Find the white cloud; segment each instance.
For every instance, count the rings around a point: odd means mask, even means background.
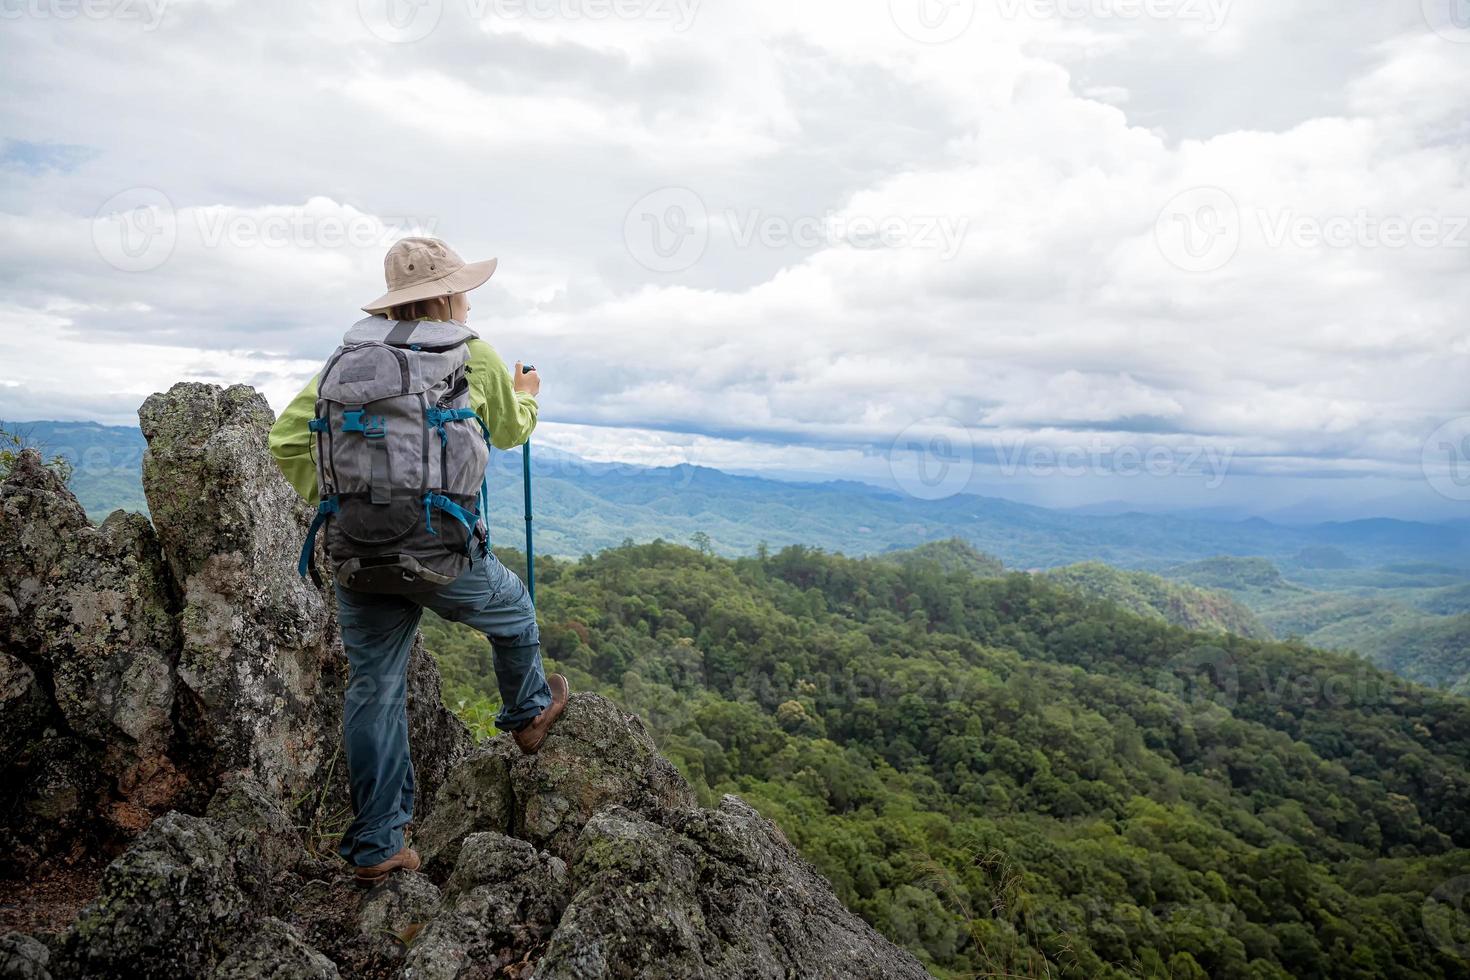
[[[473,324],[511,359],[533,359],[544,372],[547,431],[584,450],[617,429],[655,434],[613,443],[631,453],[709,439],[722,465],[866,475],[906,425],[935,416],[973,427],[981,442],[1001,437],[1065,446],[1098,434],[1129,443],[1227,448],[1285,478],[1412,474],[1424,432],[1470,409],[1465,309],[1470,308],[1470,151],[1462,104],[1470,63],[1410,10],[1345,10],[1314,0],[1203,5],[1223,17],[1115,17],[1106,3],[1083,20],[1043,3],[977,4],[975,20],[947,44],[921,44],[899,28],[903,4],[733,3],[619,5],[644,17],[597,17],[571,0],[534,9],[446,0],[440,25],[416,44],[384,44],[346,6],[268,2],[171,4],[155,31],[122,22],[25,19],[8,24],[0,76],[12,94],[0,116],[16,139],[80,147],[74,167],[8,173],[0,189],[0,415],[47,414],[58,358],[87,386],[76,410],[117,421],[144,395],[182,376],[258,381],[279,407],[378,290],[381,248],[396,235],[420,228],[444,236],[469,258],[499,256],[500,272],[474,299]],[[708,240],[697,260],[671,272],[646,269],[647,243],[625,241],[629,207],[653,190],[677,185],[695,191]],[[140,272],[109,266],[94,217],[104,202],[142,187],[167,197],[175,237],[165,261]],[[1180,200],[1212,207],[1181,212],[1184,238],[1160,239],[1161,211]],[[1224,230],[1223,262],[1176,251]],[[654,214],[672,242],[681,230],[670,214]]]

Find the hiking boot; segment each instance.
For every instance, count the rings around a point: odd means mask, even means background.
[[[390,873],[397,870],[415,871],[419,869],[421,861],[416,851],[409,847],[405,847],[394,856],[376,865],[356,868],[354,874],[355,882],[362,887],[371,887],[387,879]]]
[[[513,737],[523,753],[529,755],[538,751],[550,729],[565,707],[570,693],[569,684],[566,678],[557,672],[548,676],[547,681],[552,693],[552,703],[527,725],[521,729],[513,732]]]

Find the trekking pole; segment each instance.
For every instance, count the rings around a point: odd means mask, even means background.
[[[532,486],[531,467],[531,451],[529,437],[523,444],[523,485],[527,578],[527,588],[534,606],[535,598],[535,584],[533,538]],[[528,373],[534,369],[534,365],[523,365],[522,373]]]

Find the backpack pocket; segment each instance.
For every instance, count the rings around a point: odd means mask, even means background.
[[[396,497],[386,505],[373,504],[365,497],[344,499],[333,521],[335,533],[346,539],[342,552],[380,554],[383,547],[403,540],[422,523],[424,511],[421,497]]]

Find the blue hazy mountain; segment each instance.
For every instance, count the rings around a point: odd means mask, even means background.
[[[797,543],[855,555],[884,552],[957,537],[1015,569],[1041,569],[1092,561],[1128,568],[1159,570],[1215,556],[1261,556],[1288,567],[1304,556],[1319,563],[1367,567],[1421,563],[1446,567],[1452,575],[1470,577],[1470,521],[1437,524],[1387,519],[1284,526],[1258,518],[1234,521],[1143,513],[1103,515],[1054,510],[993,497],[961,495],[931,502],[855,481],[802,483],[731,474],[699,466],[648,467],[595,463],[539,447],[534,455],[535,521],[538,551],[572,557],[631,540],[685,540],[702,531],[718,553],[749,554],[763,542],[773,548]],[[94,520],[116,507],[145,511],[139,472],[145,443],[137,427],[45,421],[7,424],[38,445],[73,462],[72,489]],[[523,528],[519,451],[494,453],[491,464],[492,528],[497,542],[521,543]]]
[[[1463,690],[1470,675],[1465,623],[1470,606],[1470,521],[1431,524],[1389,519],[1282,525],[1259,518],[1243,520],[1138,513],[1102,514],[1047,509],[997,498],[962,495],[932,502],[852,481],[805,483],[736,475],[698,466],[649,467],[596,463],[540,447],[533,456],[537,553],[574,557],[622,544],[662,539],[686,543],[699,534],[717,552],[734,555],[798,544],[851,555],[890,553],[929,545],[919,554],[954,561],[942,543],[957,539],[1013,570],[1065,569],[1058,574],[1086,593],[1188,625],[1198,620],[1251,636],[1265,628],[1278,637],[1299,637],[1318,647],[1359,652],[1414,679]],[[72,488],[95,521],[118,507],[146,512],[140,467],[146,444],[138,428],[64,422],[32,422],[7,425],[34,444],[73,463]],[[521,453],[494,452],[490,469],[492,538],[498,546],[523,547]],[[1096,564],[1147,572],[1228,596],[1250,610],[1249,615],[1206,593],[1183,595],[1169,582],[1107,571]]]

